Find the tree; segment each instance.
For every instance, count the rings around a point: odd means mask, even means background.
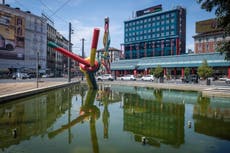
[[[202,63],[202,65],[198,67],[198,72],[197,72],[200,78],[201,76],[204,80],[205,79],[209,77],[213,74],[213,69],[212,68],[208,66],[207,60],[204,60]]]
[[[184,70],[184,73],[186,77],[188,77],[190,73],[190,70],[187,66]]]
[[[162,78],[163,76],[163,68],[159,65],[155,68],[154,72],[154,76],[157,78]]]
[[[229,0],[196,0],[200,5],[201,3],[201,8],[207,10],[205,11],[211,12],[214,8],[215,10],[215,14],[217,17],[217,28],[223,29],[225,33],[225,36],[229,36],[230,34],[230,4]],[[220,53],[225,53],[225,59],[230,60],[230,41],[228,40],[229,41],[225,41],[218,44],[217,51],[222,52]]]

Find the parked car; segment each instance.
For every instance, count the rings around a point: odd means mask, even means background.
[[[230,79],[226,78],[228,79],[225,80],[226,84],[230,84]]]
[[[20,72],[16,73],[12,75],[12,79],[30,79],[31,77],[26,73],[18,73]]]
[[[192,74],[184,78],[182,78],[182,82],[185,83],[198,83],[199,78],[198,75],[194,74]]]
[[[154,81],[154,79],[153,75],[144,75],[146,76],[142,76],[141,79],[143,81]]]
[[[101,81],[106,80],[113,81],[114,79],[112,75],[110,74],[104,74],[99,76],[98,77],[97,75],[96,80],[100,80]]]
[[[48,74],[44,74],[43,73],[42,78],[49,78],[49,75]]]
[[[219,81],[226,81],[227,77],[221,77],[220,76]]]
[[[135,75],[125,75],[127,76],[123,76],[122,75],[121,80],[130,80],[135,81],[137,79],[133,76]]]

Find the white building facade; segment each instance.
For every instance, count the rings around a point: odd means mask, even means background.
[[[8,5],[0,5],[0,69],[8,69],[14,72],[20,72],[21,70],[26,71],[26,70],[30,71],[35,72],[37,63],[39,65],[41,73],[45,73],[46,69],[47,44],[47,23],[45,19],[41,17],[32,14],[28,11],[23,11],[18,8],[13,8]]]

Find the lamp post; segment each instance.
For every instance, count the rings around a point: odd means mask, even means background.
[[[83,38],[81,39],[82,43],[82,57],[83,59],[85,55],[84,54],[84,43],[85,39]],[[84,74],[82,72],[82,76],[81,80],[83,81]]]
[[[71,67],[72,63],[71,65],[71,60],[68,56],[68,82],[71,82]],[[69,23],[69,48],[68,48],[71,53],[71,34],[73,34],[73,30],[71,26],[71,23]]]
[[[39,51],[37,51],[36,64],[36,83],[37,89],[39,87],[38,80],[39,74],[38,76],[39,70],[38,66],[39,68]]]

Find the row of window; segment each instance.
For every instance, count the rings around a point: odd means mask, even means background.
[[[170,25],[160,26],[153,27],[149,26],[147,28],[147,25],[142,26],[138,26],[130,28],[126,28],[125,31],[126,33],[130,32],[141,31],[139,32],[146,30],[146,31],[149,30],[154,31],[152,32],[163,30],[161,31],[166,30],[168,30],[173,29],[171,30],[175,29],[175,23],[174,23]]]
[[[150,43],[143,43],[128,45],[125,46],[125,50],[127,51],[128,50],[136,50],[147,49],[160,48],[171,47],[175,47],[176,45],[176,41],[174,40],[168,40],[166,41],[158,41]]]
[[[144,24],[133,26],[127,26],[127,23],[125,26],[126,31],[130,31],[135,30],[146,28],[155,27],[164,26],[168,26],[174,24],[175,24],[175,19],[170,19],[172,20],[166,20],[165,22],[165,20],[157,22],[155,22]]]
[[[176,34],[176,32],[174,31],[167,31],[165,32],[157,33],[145,35],[135,36],[131,36],[127,37],[126,35],[125,39],[125,43],[137,41],[152,39],[168,36],[172,36]]]
[[[173,18],[173,21],[176,15],[176,12],[170,12],[172,13],[168,13],[160,15],[149,17],[146,18],[141,20],[131,21],[125,24],[125,26],[133,26],[149,22],[153,22],[161,20],[166,20],[166,21],[168,20],[172,20]]]
[[[125,59],[135,59],[145,57],[161,56],[165,56],[176,55],[176,51],[175,49],[173,50],[168,49],[163,51],[161,50],[150,51],[145,52],[141,51],[143,52],[139,52],[131,51],[133,52],[127,51],[125,53]]]

